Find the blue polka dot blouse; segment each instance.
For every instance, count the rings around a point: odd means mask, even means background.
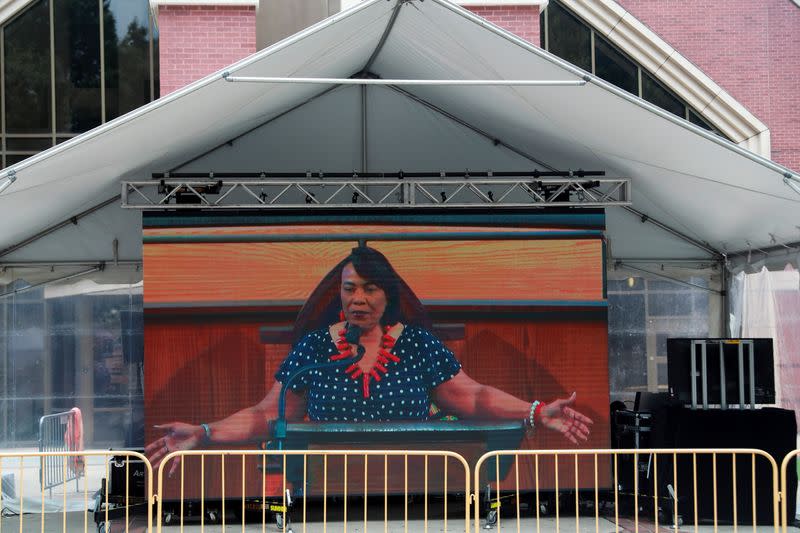
[[[355,422],[384,421],[404,419],[417,420],[427,419],[430,407],[432,389],[455,376],[462,367],[449,349],[430,332],[420,327],[406,326],[398,338],[392,352],[400,358],[399,362],[390,361],[385,365],[388,371],[379,382],[373,380],[370,384],[370,396],[364,399],[361,379],[352,379],[345,371],[348,365],[326,370],[315,370],[304,373],[291,383],[291,390],[306,394],[308,417],[314,421],[334,421]],[[339,353],[327,328],[309,333],[297,343],[282,364],[275,376],[282,384],[302,366],[329,361],[330,356]]]

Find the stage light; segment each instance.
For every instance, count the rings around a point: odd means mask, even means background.
[[[785,184],[795,191],[798,194],[800,194],[800,178],[790,173],[786,173],[783,180]]]
[[[12,170],[5,178],[0,181],[0,194],[4,191],[16,180],[16,176]]]

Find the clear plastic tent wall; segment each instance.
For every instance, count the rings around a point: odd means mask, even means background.
[[[775,339],[773,344],[775,363],[776,400],[779,406],[794,410],[796,414],[800,408],[800,272],[792,265],[787,263],[783,271],[769,271],[764,267],[754,272],[740,272],[733,280],[730,292],[731,296],[731,330],[735,336],[748,337],[767,337]]]
[[[3,392],[0,402],[0,449],[22,448],[38,450],[41,417],[69,411],[77,406],[82,412],[84,447],[89,448],[137,448],[143,445],[142,352],[142,295],[141,272],[131,268],[126,282],[99,284],[89,275],[68,282],[30,287],[22,271],[16,280],[0,287],[0,335],[0,386]]]
[[[611,400],[624,401],[629,408],[633,408],[636,392],[668,392],[667,360],[667,337],[701,338],[725,336],[721,328],[723,319],[720,270],[716,264],[616,263],[607,268],[608,288],[609,367]]]

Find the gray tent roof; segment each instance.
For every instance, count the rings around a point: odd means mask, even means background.
[[[781,244],[800,240],[800,196],[784,183],[784,175],[797,176],[790,171],[673,116],[592,76],[584,87],[482,87],[416,86],[403,88],[406,94],[387,87],[370,87],[367,92],[367,158],[369,171],[460,170],[529,170],[541,167],[536,161],[561,169],[600,169],[609,176],[631,178],[633,207],[647,218],[616,207],[606,211],[610,249],[615,258],[713,258],[713,251],[744,252],[749,249],[779,249]],[[6,250],[119,194],[121,181],[150,179],[150,173],[168,171],[351,171],[362,166],[362,105],[360,87],[301,84],[228,83],[219,72],[3,171],[0,179],[13,170],[17,181],[0,194],[0,250]],[[445,0],[405,1],[368,0],[224,69],[235,76],[347,78],[365,70],[386,79],[485,79],[578,80],[587,74]],[[0,255],[0,262],[110,259],[115,238],[121,259],[141,259],[141,215],[113,203],[28,245]],[[650,222],[657,221],[694,240],[700,247]]]

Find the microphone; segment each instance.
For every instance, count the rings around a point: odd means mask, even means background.
[[[360,343],[360,339],[362,332],[362,327],[355,325],[351,325],[353,326],[349,326],[345,335],[344,340],[349,344],[353,344],[357,346],[357,362],[364,355],[365,349]]]
[[[308,371],[332,368],[353,364],[361,360],[365,353],[365,347],[359,343],[362,332],[362,328],[356,325],[348,325],[344,339],[347,343],[357,345],[355,358],[347,358],[339,361],[313,364],[303,366],[293,373],[282,385],[279,396],[278,403],[278,414],[277,418],[274,422],[273,438],[276,442],[278,451],[283,449],[283,442],[287,435],[287,422],[285,418],[285,397],[291,383],[299,376]]]

